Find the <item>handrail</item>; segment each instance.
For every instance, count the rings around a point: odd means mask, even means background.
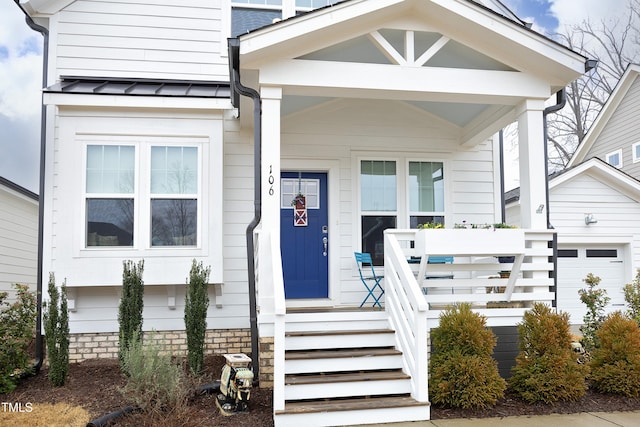
[[[428,402],[428,374],[426,368],[428,365],[427,330],[427,320],[428,306],[421,292],[418,284],[407,262],[406,256],[393,230],[386,230],[385,235],[385,309],[388,313],[392,327],[395,331],[397,344],[403,355],[404,365],[411,378],[412,395],[415,400],[422,402]]]

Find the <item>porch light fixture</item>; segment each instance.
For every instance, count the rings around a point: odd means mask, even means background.
[[[585,214],[585,224],[588,225],[592,224],[596,224],[598,221],[592,213],[589,213]]]
[[[536,212],[538,214],[539,214],[543,213],[545,204],[540,204],[537,209]]]

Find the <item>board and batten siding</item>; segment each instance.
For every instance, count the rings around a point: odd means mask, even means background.
[[[640,162],[633,163],[632,145],[636,143],[640,143],[640,122],[637,117],[640,117],[640,78],[636,76],[635,80],[618,107],[607,123],[595,142],[585,157],[585,159],[596,157],[606,161],[606,155],[620,149],[622,150],[622,155],[623,165],[621,169],[626,173],[636,178],[640,178]]]
[[[17,283],[29,285],[31,290],[35,291],[37,276],[38,217],[38,201],[32,197],[22,193],[0,181],[0,292],[9,292],[8,301],[13,301],[15,296],[13,285]]]
[[[326,102],[283,118],[281,156],[295,165],[295,161],[313,159],[339,163],[339,195],[329,194],[329,203],[336,202],[340,205],[337,224],[330,224],[330,253],[336,246],[339,251],[337,282],[340,291],[336,296],[337,304],[358,305],[364,297],[364,288],[359,278],[353,253],[360,250],[359,188],[358,183],[359,161],[363,159],[392,160],[405,165],[410,161],[443,161],[445,169],[445,205],[447,226],[464,221],[478,223],[492,223],[496,221],[495,202],[498,193],[494,178],[494,155],[491,140],[470,149],[458,145],[455,128],[404,102],[394,101],[345,99]],[[398,204],[408,204],[406,194],[398,193]],[[398,226],[408,228],[408,218],[398,218]],[[407,179],[398,175],[398,181]]]
[[[62,76],[108,77],[193,80],[210,80],[228,81],[226,34],[224,23],[227,19],[224,14],[229,13],[223,6],[223,0],[182,0],[178,3],[165,0],[144,0],[134,3],[118,0],[76,0],[53,17],[52,30],[53,54],[50,69],[55,71],[55,78]]]

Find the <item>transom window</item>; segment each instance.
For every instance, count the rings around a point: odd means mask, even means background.
[[[384,249],[383,231],[388,228],[417,228],[418,224],[430,222],[444,223],[444,168],[442,162],[418,161],[399,162],[395,160],[360,160],[360,205],[361,251],[370,253],[375,265],[383,265]],[[406,204],[399,201],[406,200]]]

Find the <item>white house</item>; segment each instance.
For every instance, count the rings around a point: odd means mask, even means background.
[[[6,178],[0,177],[0,291],[9,293],[8,302],[15,298],[13,285],[18,283],[28,285],[34,292],[36,287],[37,267],[38,223],[38,196],[31,191],[14,183]]]
[[[275,425],[341,425],[428,419],[427,330],[437,321],[438,307],[451,301],[472,301],[489,316],[491,325],[515,325],[524,308],[487,309],[489,283],[505,287],[504,299],[524,302],[553,300],[549,243],[554,233],[546,229],[543,120],[545,101],[585,71],[585,58],[528,28],[498,1],[442,0],[350,0],[337,3],[284,0],[275,6],[262,1],[193,0],[186,2],[146,1],[30,0],[24,7],[49,30],[48,82],[44,97],[47,108],[43,271],[66,279],[73,308],[70,319],[76,357],[114,357],[122,260],[145,260],[144,329],[156,329],[178,349],[184,341],[182,316],[184,285],[192,259],[212,266],[209,316],[210,351],[250,351],[262,385],[273,386]],[[414,230],[419,223],[495,223],[500,212],[499,157],[494,136],[505,124],[519,121],[522,229],[504,233],[470,229],[463,239],[456,229],[428,235]],[[353,252],[370,252],[377,271],[385,276],[384,310],[359,309],[367,293],[359,277]],[[438,255],[438,247],[455,256],[451,278],[426,283],[411,270],[410,257],[421,257],[420,271],[428,271],[427,254]],[[501,269],[492,255],[514,255],[514,262]],[[493,271],[512,268],[510,279],[490,279]],[[470,244],[476,235],[487,245]]]
[[[633,280],[640,263],[640,181],[597,158],[592,158],[551,177],[549,182],[550,194],[550,222],[557,231],[557,308],[570,314],[571,324],[580,325],[586,312],[586,306],[580,301],[578,291],[587,287],[583,280],[590,273],[601,278],[600,287],[606,290],[611,300],[605,311],[625,310],[623,286]],[[518,205],[516,196],[507,199],[507,222],[518,224]]]
[[[606,289],[611,301],[607,308],[608,312],[625,309],[623,286],[634,279],[640,266],[640,224],[638,220],[640,211],[640,143],[637,137],[640,125],[635,119],[640,113],[640,65],[630,64],[570,161],[565,172],[550,177],[550,222],[558,232],[557,307],[570,313],[572,323],[581,324],[587,308],[579,301],[578,290],[585,287],[584,278],[591,273],[601,278],[600,287]],[[517,196],[507,201],[507,219],[513,223],[518,223],[518,211]]]

